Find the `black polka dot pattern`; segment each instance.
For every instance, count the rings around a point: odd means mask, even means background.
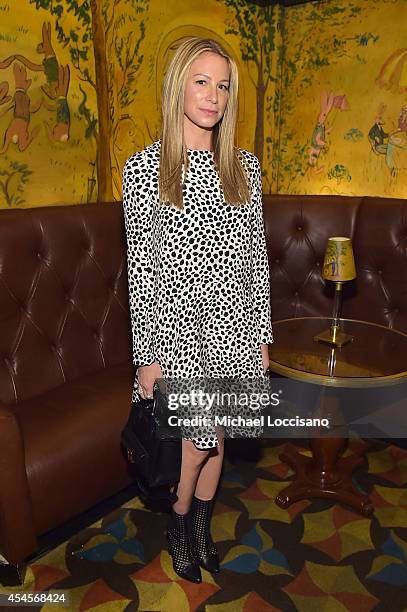
[[[189,165],[183,189],[184,211],[158,201],[158,171],[160,144],[159,140],[127,159],[123,172],[123,203],[127,242],[128,278],[133,341],[133,363],[144,366],[158,360],[165,377],[183,378],[206,377],[231,377],[248,378],[262,376],[263,372],[260,344],[273,342],[271,318],[269,274],[262,210],[260,165],[256,156],[240,148],[251,182],[251,200],[238,208],[225,203],[211,151],[188,149]],[[195,446],[203,449],[217,446],[217,436],[201,430],[194,439]],[[136,380],[132,400],[138,397]]]

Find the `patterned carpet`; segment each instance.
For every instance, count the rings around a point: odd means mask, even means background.
[[[24,587],[7,588],[18,592],[51,589],[70,590],[71,610],[103,612],[130,611],[267,612],[276,611],[333,612],[382,610],[397,612],[407,608],[407,450],[377,442],[353,441],[346,454],[366,451],[367,465],[357,472],[355,480],[360,488],[369,493],[376,509],[373,518],[364,518],[351,510],[324,500],[302,501],[283,511],[273,501],[293,473],[278,457],[281,447],[267,441],[257,463],[235,458],[227,460],[213,520],[213,534],[220,550],[222,571],[216,579],[203,570],[203,584],[195,585],[179,578],[173,571],[170,557],[166,551],[164,533],[167,515],[148,511],[136,497],[28,566]],[[62,610],[67,608],[45,605],[42,610]]]

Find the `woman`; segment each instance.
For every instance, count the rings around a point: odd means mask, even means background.
[[[180,44],[166,73],[162,98],[162,138],[127,159],[123,173],[123,198],[128,246],[129,292],[133,339],[133,361],[138,367],[133,396],[152,397],[155,380],[163,378],[226,377],[250,378],[263,376],[268,366],[268,344],[272,342],[268,264],[262,214],[260,165],[255,155],[234,146],[238,93],[238,74],[235,62],[218,43],[212,40],[193,37]],[[201,582],[200,566],[214,573],[219,571],[218,553],[210,535],[210,515],[222,468],[224,444],[222,432],[217,429],[197,431],[196,435],[183,437],[181,475],[176,493],[178,498],[172,509],[167,532],[169,550],[176,574],[194,582]]]

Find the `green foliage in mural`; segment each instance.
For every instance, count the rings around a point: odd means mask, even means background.
[[[265,151],[267,162],[264,162],[262,171],[263,181],[263,190],[267,193],[272,193],[273,189],[273,185],[277,178],[278,172],[277,156],[273,154],[275,149],[278,144],[270,134],[265,137]],[[276,98],[279,98],[280,90],[276,90],[276,96],[266,96],[265,116],[269,121],[273,121],[274,116],[273,111],[276,107]],[[277,105],[277,113],[279,112],[279,108]],[[269,174],[269,169],[272,172]]]
[[[249,73],[254,66],[255,72],[255,78],[250,77],[257,94],[256,123],[254,138],[255,152],[261,163],[263,159],[264,141],[264,117],[266,92],[270,82],[276,79],[273,69],[273,53],[275,49],[276,20],[275,15],[278,9],[274,6],[264,6],[260,7],[255,4],[249,4],[244,0],[218,0],[228,6],[228,17],[226,23],[225,33],[236,35],[240,41],[240,49],[242,60],[249,65]]]
[[[289,88],[298,75],[303,75],[297,87],[302,91],[313,82],[308,72],[317,72],[320,68],[336,64],[338,59],[345,56],[363,63],[364,59],[356,52],[358,47],[366,47],[370,40],[374,45],[379,40],[379,36],[371,33],[365,33],[350,37],[339,38],[335,33],[332,37],[328,36],[312,22],[308,17],[301,26],[298,22],[298,27],[305,28],[304,37],[295,47],[290,47],[290,58],[284,63],[284,88]],[[344,8],[343,15],[343,22],[335,24],[344,28],[351,16],[355,15],[349,6],[349,14]],[[319,35],[314,33],[319,31]],[[323,7],[319,10],[323,11]]]
[[[308,143],[302,144],[297,142],[292,145],[291,149],[294,155],[286,162],[284,156],[282,163],[280,161],[279,172],[287,174],[287,179],[285,187],[288,193],[290,193],[292,185],[299,176],[305,176],[307,167],[306,164]],[[287,142],[293,139],[292,134],[288,133],[286,138]]]
[[[348,130],[344,136],[344,139],[350,142],[355,143],[359,141],[363,138],[363,134],[360,129],[356,128],[352,128]]]
[[[349,182],[350,182],[352,178],[349,172],[349,171],[344,165],[340,164],[336,164],[334,167],[329,170],[328,175],[328,179],[336,179],[338,185],[339,184],[345,180]]]
[[[79,83],[79,88],[81,92],[83,97],[81,102],[78,107],[78,114],[84,118],[87,126],[85,132],[85,138],[96,137],[97,120],[93,112],[89,108],[86,103],[88,98],[87,93]]]
[[[28,168],[27,164],[19,163],[18,162],[9,160],[7,155],[4,160],[8,162],[8,168],[6,169],[0,167],[0,193],[4,198],[5,203],[10,207],[13,206],[18,206],[26,201],[21,196],[24,191],[24,186],[27,182],[29,176],[33,173]]]
[[[146,23],[145,16],[149,7],[149,0],[115,0],[114,5],[109,14],[108,3],[104,5],[103,13],[106,26],[105,33],[107,41],[107,54],[109,63],[110,103],[110,117],[114,121],[116,116],[127,110],[135,101],[138,90],[137,85],[137,80],[143,64],[144,56],[141,52],[141,46],[146,34]],[[114,84],[116,80],[117,106],[115,106],[115,97]],[[119,12],[120,4],[125,8],[125,12]]]

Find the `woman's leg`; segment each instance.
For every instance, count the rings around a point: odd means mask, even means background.
[[[180,480],[176,492],[178,499],[173,506],[173,510],[178,514],[185,514],[189,511],[191,503],[196,487],[198,478],[203,465],[205,461],[208,457],[209,451],[197,449],[191,440],[182,439],[182,456]]]
[[[174,571],[182,577],[198,584],[202,579],[199,566],[196,561],[192,543],[192,536],[190,526],[190,508],[197,481],[202,465],[206,459],[209,451],[201,451],[196,448],[191,440],[182,439],[182,457],[180,478],[176,492],[178,499],[172,507],[167,530],[168,550],[172,557]]]
[[[197,483],[191,509],[193,546],[199,565],[208,571],[217,574],[219,571],[219,556],[216,546],[211,537],[210,528],[211,517],[214,503],[214,498],[218,485],[222,468],[224,452],[224,438],[217,429],[218,446],[211,450],[200,472]]]
[[[208,456],[200,471],[197,481],[195,491],[195,497],[201,500],[212,500],[217,490],[223,463],[224,453],[224,439],[217,429],[218,445],[210,451]]]

